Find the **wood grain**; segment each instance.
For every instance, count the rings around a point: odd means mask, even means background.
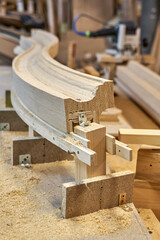
[[[52,58],[57,55],[58,49],[58,39],[51,34],[40,30],[33,30],[31,39],[21,38],[21,51],[25,52],[14,59],[13,66],[14,75],[13,80],[13,90],[18,97],[18,98],[29,111],[52,126],[64,132],[70,132],[72,127],[69,123],[69,116],[71,113],[90,110],[96,117],[95,121],[99,121],[99,114],[107,108],[114,106],[113,85],[112,81],[99,78],[78,72],[63,65]]]
[[[117,68],[117,79],[116,81],[118,85],[122,90],[145,110],[148,114],[152,116],[157,123],[160,124],[160,78],[158,75],[147,68],[143,66],[137,62],[131,60],[127,66],[121,66]]]

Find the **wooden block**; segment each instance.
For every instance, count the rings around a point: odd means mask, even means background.
[[[129,161],[132,161],[132,149],[130,148],[125,144],[121,142],[116,140],[112,135],[106,134],[106,151],[111,154],[114,155],[116,154],[117,155]]]
[[[160,185],[159,183],[155,183],[144,180],[140,180],[136,179],[134,184],[133,199],[133,203],[134,203],[136,207],[152,209],[158,219],[160,220]]]
[[[116,141],[114,136],[107,134],[106,135],[106,151],[111,154],[113,155],[116,154],[116,146],[115,141]]]
[[[32,138],[30,137],[26,137],[28,138],[23,138],[13,139],[12,144],[11,157],[11,161],[12,165],[18,165],[19,163],[19,155],[30,154],[31,156],[31,162],[32,164],[41,163],[45,163],[50,162],[63,160],[67,159],[69,160],[73,160],[73,156],[69,155],[63,150],[55,145],[51,143],[47,140],[41,137],[36,137]]]
[[[85,66],[84,69],[85,73],[98,77],[100,77],[100,73],[92,66]]]
[[[132,202],[132,197],[134,177],[134,173],[130,171],[123,171],[125,172],[114,173],[107,176],[102,176],[84,180],[77,186],[75,182],[67,183],[63,184],[62,191],[62,213],[65,218],[68,218],[86,214],[97,211],[101,209],[110,208],[118,206],[119,194],[126,193],[127,198],[126,199],[127,204]]]
[[[132,161],[132,149],[130,148],[125,144],[121,142],[116,140],[116,155],[117,155],[129,161]]]
[[[100,117],[100,121],[119,121],[118,118],[119,115],[123,113],[122,112],[120,109],[116,108],[110,108],[102,112]]]
[[[119,140],[125,143],[132,144],[141,144],[156,145],[160,145],[160,130],[151,129],[153,130],[147,129],[120,129],[119,132]]]
[[[28,127],[21,119],[14,110],[15,109],[1,109],[0,112],[0,123],[9,123],[10,125],[10,131],[28,131]]]
[[[138,152],[137,160],[136,177],[138,179],[142,179],[155,182],[160,183],[160,149],[140,149]]]
[[[105,147],[106,149],[105,143],[105,139],[106,131],[105,127],[96,123],[92,123],[88,126],[84,127],[80,126],[76,126],[74,129],[74,132],[78,135],[89,140],[90,140],[90,149],[96,152],[97,157],[95,162],[90,166],[86,166],[87,170],[87,178],[104,175],[106,174],[106,152]]]

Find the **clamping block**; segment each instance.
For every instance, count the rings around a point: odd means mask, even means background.
[[[0,130],[15,131],[28,131],[28,127],[21,119],[17,114],[14,109],[1,109],[0,112],[0,122],[1,126],[4,124],[6,124],[4,125],[8,127],[5,129],[1,127],[1,129]]]
[[[41,163],[45,163],[63,160],[68,159],[68,160],[72,160],[74,159],[73,156],[72,156],[68,154],[63,150],[55,145],[51,143],[47,140],[41,137],[28,137],[24,138],[21,138],[13,139],[12,143],[11,152],[11,161],[12,165],[19,165],[20,163],[20,157],[23,155],[30,155],[31,157],[30,163],[32,164]]]

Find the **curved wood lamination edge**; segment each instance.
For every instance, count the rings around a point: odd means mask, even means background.
[[[13,62],[13,69],[14,73],[13,88],[16,94],[21,101],[30,111],[53,127],[65,132],[70,132],[71,130],[69,122],[69,114],[81,111],[91,111],[93,115],[97,115],[97,121],[99,121],[99,116],[104,109],[115,106],[114,105],[113,85],[112,81],[90,76],[71,69],[51,58],[56,56],[58,49],[58,39],[51,34],[40,30],[34,30],[32,33],[32,38],[27,39],[23,37],[21,40],[21,45],[25,50],[25,52],[15,58]],[[24,47],[27,43],[28,50]]]
[[[59,131],[42,120],[35,115],[26,108],[21,101],[16,95],[14,91],[12,91],[11,96],[12,103],[14,108],[15,108],[17,113],[20,117],[25,123],[33,128],[38,133],[49,141],[62,149],[67,152],[74,152],[77,158],[83,162],[90,166],[96,161],[96,152],[93,151],[88,148],[83,146],[82,144],[80,145],[76,145],[75,142],[77,142],[72,135]],[[72,139],[73,141],[70,140]]]

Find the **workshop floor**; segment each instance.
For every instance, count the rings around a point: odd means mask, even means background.
[[[65,160],[60,162],[33,165],[31,169],[24,168],[17,166],[11,166],[10,161],[11,143],[11,139],[18,136],[26,136],[26,133],[14,132],[0,132],[0,239],[3,240],[32,240],[71,239],[106,239],[106,235],[111,239],[120,239],[118,236],[123,233],[133,232],[133,227],[138,229],[138,223],[133,220],[134,211],[128,212],[119,207],[105,210],[83,216],[70,219],[63,219],[61,215],[61,187],[62,183],[72,181],[74,180],[74,161],[69,161]],[[131,237],[130,239],[136,239]]]

